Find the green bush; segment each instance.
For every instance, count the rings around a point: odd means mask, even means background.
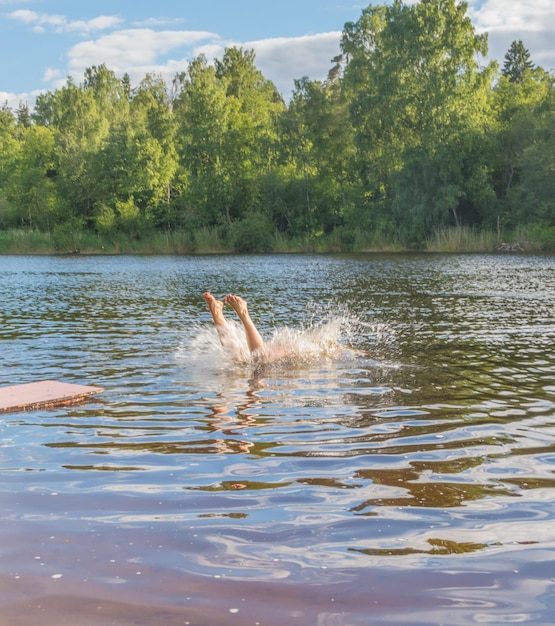
[[[232,247],[234,252],[243,253],[262,253],[269,252],[273,249],[274,243],[274,236],[273,227],[269,218],[260,212],[252,211],[243,218],[233,223],[230,232],[230,238]]]

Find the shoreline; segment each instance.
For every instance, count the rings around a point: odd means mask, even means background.
[[[332,254],[449,253],[468,254],[475,253],[526,254],[555,252],[555,244],[549,240],[538,241],[537,233],[525,229],[506,232],[479,230],[472,228],[450,228],[436,231],[433,235],[413,246],[408,246],[393,235],[384,236],[380,239],[362,230],[355,232],[347,241],[339,230],[317,236],[308,234],[302,238],[288,237],[282,233],[275,232],[270,243],[262,248],[255,245],[247,249],[238,249],[217,230],[193,232],[183,231],[156,231],[149,234],[134,238],[122,233],[115,233],[110,237],[87,231],[72,233],[62,237],[52,233],[29,230],[0,230],[0,256],[17,255],[71,256],[88,255],[141,255],[278,254]]]

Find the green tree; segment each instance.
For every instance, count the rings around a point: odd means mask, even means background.
[[[110,121],[116,121],[128,115],[129,109],[129,104],[127,91],[127,86],[117,77],[113,71],[108,69],[103,63],[99,66],[93,66],[85,70],[83,85],[82,87],[84,92],[92,92],[98,110],[101,114],[98,118]]]
[[[42,94],[38,97],[33,117],[37,125],[47,127],[53,131],[55,143],[55,158],[53,169],[63,211],[67,219],[80,219],[87,220],[92,219],[94,200],[91,194],[92,190],[93,172],[91,166],[91,158],[98,149],[109,128],[108,120],[104,118],[95,100],[93,90],[84,90],[69,78],[66,85],[57,91]]]
[[[528,226],[555,245],[555,140],[555,77],[532,64],[529,53],[520,40],[512,43],[499,74],[496,64],[482,65],[487,49],[487,36],[477,34],[467,14],[467,3],[451,0],[394,1],[365,8],[358,21],[344,25],[341,54],[334,59],[327,79],[319,82],[306,77],[297,80],[291,101],[286,105],[271,82],[256,68],[254,51],[231,47],[211,65],[201,54],[176,76],[169,90],[162,77],[148,74],[134,89],[127,74],[120,79],[103,64],[86,69],[81,85],[70,78],[62,88],[38,96],[33,112],[23,103],[14,112],[6,105],[0,108],[0,228],[19,227],[49,231],[67,248],[67,235],[84,228],[145,238],[155,229],[205,229],[236,251],[267,251],[276,243],[276,230],[304,242],[336,241],[343,250],[363,241],[394,239],[419,247],[438,226]]]
[[[276,158],[277,142],[277,121],[285,106],[275,88],[254,66],[254,53],[233,48],[225,51],[223,58],[212,67],[202,55],[190,63],[187,73],[177,76],[177,95],[173,104],[178,124],[177,143],[182,169],[178,176],[186,188],[185,212],[200,224],[229,226],[233,220],[241,218],[245,211],[260,205],[261,181],[271,169]]]
[[[129,115],[129,103],[119,80],[112,71],[102,65],[85,70],[83,85],[76,85],[70,78],[64,87],[54,92],[49,92],[38,97],[33,117],[36,124],[48,127],[54,131],[55,149],[55,161],[53,168],[60,201],[60,211],[65,215],[65,219],[88,226],[94,226],[96,199],[94,194],[98,187],[98,155],[110,134],[111,128]]]
[[[51,129],[38,126],[33,126],[26,129],[21,140],[21,147],[11,177],[11,183],[9,192],[11,205],[20,225],[32,229],[50,231],[54,223],[54,211],[57,205],[56,188],[49,174],[52,170],[54,158],[54,137]]]
[[[352,162],[354,155],[354,130],[349,120],[348,103],[342,91],[339,74],[331,73],[327,81],[310,81],[307,77],[295,82],[296,87],[283,126],[287,149],[297,169],[296,184],[299,189],[299,200],[296,207],[295,230],[309,234],[328,232],[343,224],[345,215],[351,207],[353,200]]]
[[[21,143],[19,139],[20,132],[16,125],[16,119],[10,107],[5,103],[0,109],[0,227],[7,227],[13,225],[19,225],[17,216],[14,216],[10,199],[14,197],[12,190],[14,183],[14,177],[21,149]]]
[[[205,56],[201,55],[189,63],[187,71],[176,76],[174,87],[177,93],[174,102],[174,110],[177,124],[176,147],[180,160],[180,168],[178,175],[183,193],[180,203],[181,223],[192,228],[217,223],[222,209],[225,205],[222,159],[224,137],[227,125],[228,112],[225,87],[217,77],[214,67],[208,64]]]
[[[142,155],[145,178],[145,186],[140,195],[144,210],[152,215],[157,224],[170,228],[178,223],[178,218],[174,213],[174,204],[172,200],[172,184],[178,170],[179,160],[175,145],[177,126],[172,103],[169,98],[167,85],[160,76],[147,75],[140,84],[131,102],[131,112],[137,132],[136,141],[143,146]]]
[[[19,125],[24,128],[30,128],[32,120],[28,104],[26,103],[20,103],[16,113],[18,126]]]
[[[502,73],[511,83],[520,83],[523,81],[525,73],[532,70],[535,67],[530,58],[530,53],[521,40],[513,41],[509,49],[506,53]]]
[[[222,147],[222,170],[225,193],[225,213],[227,223],[242,216],[244,211],[260,204],[261,180],[272,168],[276,159],[278,117],[284,110],[284,104],[272,82],[267,80],[255,65],[254,51],[237,48],[227,48],[221,60],[215,60],[216,76],[225,87],[228,116]]]
[[[541,67],[524,72],[520,80],[514,81],[509,75],[502,73],[491,94],[492,105],[494,114],[492,118],[492,130],[495,134],[497,145],[496,184],[498,196],[503,199],[519,181],[518,162],[520,157],[529,144],[537,138],[536,128],[542,112],[550,108],[553,80]]]
[[[143,234],[153,227],[168,201],[166,195],[174,167],[160,142],[131,120],[124,120],[112,126],[110,133],[94,157],[92,164],[96,173],[95,178],[91,183],[93,187],[96,222],[104,230],[113,227],[135,236]]]
[[[550,226],[554,216],[553,205],[552,168],[555,157],[553,139],[555,131],[555,89],[554,78],[538,66],[523,73],[521,81],[512,81],[508,75],[501,76],[492,94],[492,100],[496,116],[495,137],[496,142],[495,179],[497,194],[500,199],[500,216],[502,225],[512,228],[531,223],[542,223]]]
[[[391,6],[369,7],[356,24],[346,24],[341,46],[349,61],[345,73],[346,86],[352,98],[351,111],[358,149],[359,166],[371,210],[378,210],[375,222],[387,218],[393,208],[397,224],[404,224],[413,235],[418,230],[423,235],[454,216],[457,223],[461,222],[464,212],[474,202],[467,193],[477,185],[464,189],[463,167],[451,167],[443,158],[449,151],[448,147],[469,148],[471,153],[480,154],[476,144],[486,128],[488,96],[495,65],[480,69],[477,58],[487,53],[487,35],[477,35],[466,13],[468,5],[450,0],[424,0],[411,6],[396,0]],[[443,187],[430,197],[429,193],[417,196],[428,187],[418,184],[412,189],[406,188],[427,170],[444,166],[435,178]],[[419,163],[425,161],[430,163],[418,172]],[[477,176],[483,181],[481,164]]]

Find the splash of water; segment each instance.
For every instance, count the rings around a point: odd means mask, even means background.
[[[338,317],[324,321],[302,328],[298,329],[287,327],[275,330],[272,336],[266,344],[266,350],[268,361],[285,361],[296,364],[304,364],[325,359],[334,359],[342,351],[347,348],[346,343],[346,337],[349,331],[347,320],[342,317]]]
[[[234,320],[228,320],[228,331],[223,345],[215,328],[200,325],[195,327],[192,339],[179,348],[177,357],[193,361],[204,368],[217,369],[227,369],[243,365],[258,365],[262,362],[271,365],[304,366],[325,360],[331,361],[347,354],[353,354],[357,352],[353,345],[353,340],[361,326],[359,320],[347,311],[342,311],[337,308],[324,310],[313,307],[307,314],[305,322],[299,328],[285,327],[274,329],[270,338],[265,341],[264,355],[249,353],[243,326]]]

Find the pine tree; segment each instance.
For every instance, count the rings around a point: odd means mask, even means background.
[[[517,83],[521,83],[525,72],[533,69],[534,65],[530,59],[530,53],[521,40],[513,41],[508,51],[505,56],[505,60],[503,68],[502,74],[508,78],[510,82]]]

